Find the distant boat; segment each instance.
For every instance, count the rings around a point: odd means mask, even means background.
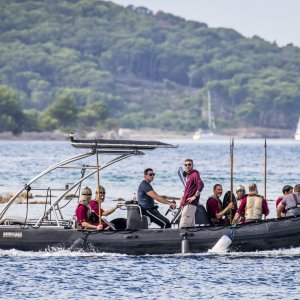
[[[196,131],[195,131],[193,135],[193,139],[195,140],[199,140],[200,139],[202,134],[202,130],[200,129]]]
[[[194,132],[193,137],[194,140],[205,139],[215,139],[223,137],[212,132],[212,128],[214,128],[215,127],[213,121],[212,122],[211,104],[211,95],[209,90],[207,99],[208,103],[208,130],[199,129]]]
[[[214,132],[209,131],[205,131],[201,129],[198,129],[198,130],[194,132],[193,137],[194,140],[205,139],[213,139],[222,137],[222,136],[212,133]]]
[[[295,134],[295,140],[300,140],[300,116],[297,124],[297,128]]]

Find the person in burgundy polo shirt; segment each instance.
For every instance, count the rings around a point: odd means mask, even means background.
[[[283,197],[289,194],[293,193],[293,187],[289,185],[285,185],[282,190],[283,196],[280,196],[276,201],[276,211],[278,207],[278,206],[281,202],[283,199]],[[282,212],[281,213],[281,217],[284,217],[287,211],[286,212],[286,208],[283,208]]]
[[[91,214],[90,220],[92,225],[98,226],[99,224],[99,209],[98,196],[98,188],[95,193],[97,198],[90,200]],[[101,207],[101,216],[107,216],[116,211],[116,209],[121,207],[121,204],[117,204],[116,206],[110,209],[107,210],[103,210]],[[100,185],[99,189],[100,191],[100,200],[101,204],[104,202],[105,198],[106,191],[105,191],[104,187]],[[101,220],[101,225],[102,225],[104,230],[110,229],[109,228],[109,226],[105,221]]]
[[[231,202],[223,209],[223,204],[220,198],[223,192],[223,189],[221,184],[215,184],[213,188],[213,195],[211,195],[208,199],[206,204],[207,212],[209,218],[212,224],[214,224],[225,225],[230,223],[226,217],[229,210],[234,208],[234,204],[235,203]]]
[[[200,196],[201,191],[203,190],[204,184],[202,180],[198,171],[194,169],[193,159],[186,159],[184,164],[185,168],[186,175],[186,183],[185,187],[184,194],[181,199],[180,203],[182,207],[182,212],[179,227],[181,228],[186,227],[190,227],[195,225],[195,214],[199,202]]]
[[[262,219],[262,215],[268,216],[267,215],[269,214],[269,210],[267,202],[263,197],[258,194],[258,192],[257,187],[255,183],[253,183],[249,185],[249,194],[245,197],[242,200],[237,212],[236,213],[232,221],[232,224],[235,224],[241,215],[244,213],[245,217],[245,223],[253,221],[257,221]]]
[[[100,230],[104,227],[100,224],[101,225],[93,225],[90,221],[91,212],[91,208],[89,203],[91,199],[92,193],[91,189],[87,187],[82,190],[81,198],[76,209],[76,216],[79,228],[88,229],[93,229]]]

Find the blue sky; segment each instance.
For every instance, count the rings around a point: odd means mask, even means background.
[[[251,37],[257,35],[271,42],[275,42],[280,46],[292,43],[296,46],[300,47],[300,0],[112,0],[114,3],[126,6],[131,4],[135,6],[144,6],[155,12],[159,10],[189,19],[207,23],[209,27],[221,27],[232,28],[247,37]]]

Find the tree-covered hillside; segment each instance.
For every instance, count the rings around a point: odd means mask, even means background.
[[[234,30],[221,28],[213,29],[202,23],[190,21],[161,12],[154,14],[146,8],[122,7],[109,2],[94,0],[66,0],[36,1],[0,0],[1,7],[0,38],[0,131],[10,130],[16,133],[25,130],[50,130],[58,128],[88,129],[103,126],[107,128],[126,127],[132,128],[149,127],[178,130],[193,130],[207,125],[207,91],[210,90],[215,127],[249,127],[294,128],[300,113],[300,49],[291,45],[281,48],[258,37],[245,38]]]

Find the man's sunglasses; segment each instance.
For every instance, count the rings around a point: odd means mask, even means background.
[[[155,176],[155,173],[150,173],[147,175],[151,176]]]
[[[183,164],[186,166],[192,166],[192,164],[188,163]]]

